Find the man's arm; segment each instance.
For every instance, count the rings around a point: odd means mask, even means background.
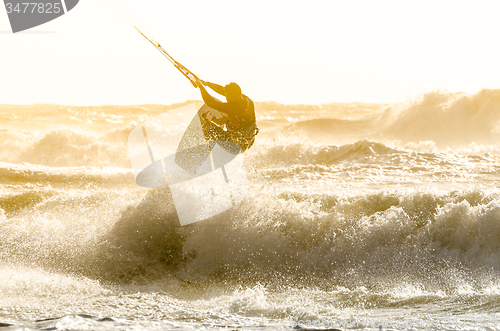
[[[225,103],[218,100],[209,94],[201,82],[198,82],[198,86],[200,90],[203,99],[206,105],[216,110],[224,112],[226,105]]]
[[[205,81],[204,80],[203,84],[209,87],[214,91],[219,94],[225,96],[225,94],[224,87],[220,85],[213,83]]]

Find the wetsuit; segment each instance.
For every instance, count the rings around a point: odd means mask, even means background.
[[[204,87],[200,84],[200,90],[204,101],[207,106],[220,112],[227,116],[228,121],[225,125],[225,130],[218,125],[207,120],[204,125],[205,136],[212,141],[228,141],[236,143],[239,147],[239,153],[243,152],[253,145],[258,129],[256,126],[255,107],[253,101],[244,94],[239,101],[229,102],[223,102],[215,98],[208,93]],[[207,82],[207,85],[216,92],[225,96],[224,88],[220,85]],[[203,108],[199,111],[203,113]],[[207,114],[206,109],[203,114]],[[204,119],[202,114],[199,115]]]

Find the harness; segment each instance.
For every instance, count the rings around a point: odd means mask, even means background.
[[[252,146],[255,140],[255,136],[260,132],[255,122],[248,124],[242,128],[235,129],[231,127],[230,121],[226,114],[222,114],[222,118],[216,119],[213,118],[209,119],[208,116],[209,112],[206,112],[199,115],[202,120],[202,125],[204,129],[205,137],[210,141],[228,141],[236,143],[240,148],[240,154]]]

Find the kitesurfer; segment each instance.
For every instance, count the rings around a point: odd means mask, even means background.
[[[242,94],[240,86],[234,82],[224,86],[200,80],[196,82],[200,89],[203,99],[207,107],[201,107],[199,114],[205,123],[204,128],[205,134],[209,140],[216,141],[227,141],[235,143],[239,146],[239,153],[243,152],[252,146],[255,140],[255,136],[259,131],[256,125],[255,107],[253,101],[247,96]],[[217,93],[225,97],[227,102],[223,102],[215,98],[207,92],[204,86],[207,86]]]

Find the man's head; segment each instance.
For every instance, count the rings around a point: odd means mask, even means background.
[[[238,84],[237,84],[233,82],[228,84],[224,87],[224,89],[225,94],[227,102],[232,102],[237,101],[242,99],[242,94],[241,89]]]

